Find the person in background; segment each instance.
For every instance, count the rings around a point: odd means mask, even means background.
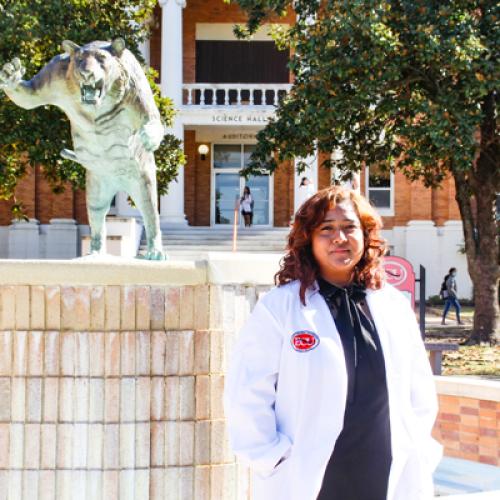
[[[305,201],[298,211],[289,235],[287,250],[275,279],[277,285],[257,303],[239,336],[226,377],[225,408],[230,443],[235,454],[252,468],[254,500],[429,500],[434,497],[432,474],[441,456],[441,447],[430,437],[438,408],[435,386],[430,366],[411,304],[399,291],[385,282],[382,260],[387,247],[380,233],[383,222],[366,199],[353,191],[334,186],[320,191]]]
[[[460,317],[461,308],[460,304],[458,300],[457,287],[456,279],[457,269],[453,267],[449,271],[445,281],[446,285],[446,291],[445,295],[446,300],[441,323],[442,325],[446,324],[445,320],[447,315],[449,311],[452,306],[455,308],[457,324],[462,325],[463,323]]]
[[[308,177],[303,176],[301,180],[298,190],[298,201],[297,206],[298,208],[309,198],[315,194],[315,189],[313,184]]]
[[[254,201],[249,187],[245,185],[242,198],[241,196],[240,202],[241,212],[244,218],[245,227],[251,227],[253,220],[253,215]]]

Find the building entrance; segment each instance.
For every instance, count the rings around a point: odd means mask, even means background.
[[[232,225],[234,220],[234,213],[235,207],[243,192],[245,186],[249,186],[254,201],[253,226],[269,226],[273,224],[271,208],[272,188],[271,190],[272,178],[269,174],[252,176],[247,180],[239,175],[240,170],[246,165],[255,146],[246,144],[214,144],[213,149],[212,204],[212,225]],[[240,224],[243,224],[240,217]]]

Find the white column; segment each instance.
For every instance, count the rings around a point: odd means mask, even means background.
[[[318,162],[317,149],[314,155],[311,155],[305,158],[295,158],[295,171],[294,194],[294,214],[298,208],[298,200],[299,202],[298,192],[301,181],[303,177],[307,177],[313,185],[316,192],[318,189]],[[297,163],[300,161],[304,161],[308,165],[305,170],[301,174],[297,173]]]
[[[183,63],[182,52],[182,10],[186,4],[185,0],[158,0],[162,10],[161,59],[161,87],[163,95],[172,99],[175,109],[179,110],[182,104]],[[170,183],[168,194],[160,198],[160,219],[162,227],[173,225],[187,225],[184,210],[184,172],[182,166],[176,179]],[[184,137],[184,128],[178,114],[174,119],[174,126],[166,131],[183,141]]]

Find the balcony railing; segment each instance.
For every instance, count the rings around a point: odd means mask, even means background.
[[[198,83],[194,84],[183,84],[183,103],[187,106],[229,106],[233,105],[240,106],[277,106],[281,100],[290,90],[292,84],[225,84]]]

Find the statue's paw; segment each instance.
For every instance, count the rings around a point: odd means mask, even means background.
[[[138,257],[148,260],[163,261],[168,260],[168,256],[164,251],[160,250],[152,249],[153,250],[149,250],[143,255]]]
[[[61,150],[60,154],[62,158],[76,162],[78,162],[77,156],[76,155],[74,151],[70,150],[65,148],[66,149]]]
[[[22,78],[25,72],[25,69],[18,58],[14,58],[11,62],[4,64],[0,72],[0,88],[14,88],[18,85]]]

